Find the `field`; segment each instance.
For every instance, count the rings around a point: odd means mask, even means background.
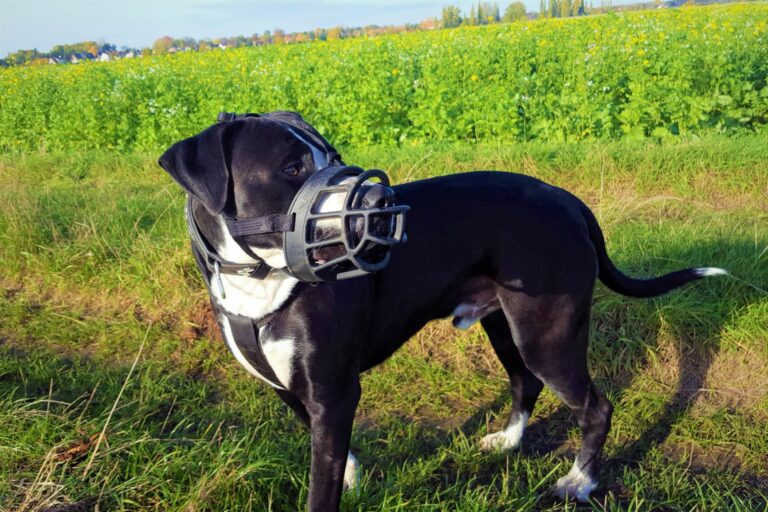
[[[389,361],[366,374],[351,444],[362,465],[362,488],[344,497],[342,510],[496,511],[519,510],[768,510],[768,137],[768,5],[763,3],[551,21],[321,44],[181,55],[141,61],[0,71],[0,511],[26,512],[47,510],[278,511],[302,509],[308,492],[309,435],[270,389],[247,375],[223,345],[209,311],[203,285],[190,253],[183,217],[184,194],[155,163],[164,146],[209,124],[219,110],[299,109],[337,145],[349,164],[386,169],[396,183],[475,169],[502,169],[533,175],[578,194],[594,211],[603,228],[613,262],[632,276],[650,276],[684,267],[708,265],[730,269],[732,276],[708,279],[654,300],[633,300],[596,286],[591,329],[590,370],[616,408],[595,499],[582,508],[556,501],[546,490],[570,468],[580,435],[572,416],[548,390],[543,394],[519,452],[483,455],[476,446],[483,434],[501,427],[510,406],[506,378],[480,327],[456,332],[447,321],[432,322]],[[534,85],[518,76],[536,66]],[[278,62],[284,74],[269,71]]]
[[[300,508],[307,491],[308,435],[272,392],[242,371],[218,338],[206,313],[206,298],[188,249],[182,217],[183,194],[156,166],[153,155],[84,154],[34,155],[2,160],[0,186],[2,256],[0,310],[0,494],[5,510],[37,510],[43,504],[101,498],[103,510],[290,510]],[[397,182],[455,170],[490,168],[520,170],[566,187],[583,197],[602,220],[614,262],[629,272],[643,276],[701,263],[729,268],[735,277],[707,280],[653,301],[629,300],[597,286],[592,329],[591,369],[617,407],[595,509],[762,510],[768,496],[768,394],[768,265],[765,192],[768,185],[768,141],[763,134],[734,139],[717,137],[667,146],[650,143],[485,145],[409,149],[373,148],[347,151],[348,161],[390,169]],[[478,327],[461,334],[441,321],[429,326],[390,361],[367,374],[352,443],[364,467],[362,493],[345,497],[346,510],[561,510],[545,491],[569,466],[578,432],[571,416],[549,392],[544,395],[520,453],[482,456],[475,443],[489,428],[499,427],[510,404],[503,373]],[[106,435],[98,450],[81,439]]]
[[[611,139],[653,137],[659,139],[708,131],[731,134],[754,130],[768,122],[768,4],[755,3],[552,20],[409,34],[400,36],[186,54],[100,64],[13,69],[0,73],[0,149],[140,149],[156,151],[209,125],[219,111],[261,112],[279,109],[298,110],[336,144],[417,144],[441,142]]]

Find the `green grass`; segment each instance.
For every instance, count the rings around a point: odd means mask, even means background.
[[[269,389],[248,376],[228,353],[205,316],[207,299],[189,251],[182,215],[183,194],[155,164],[155,155],[93,153],[35,154],[0,159],[0,510],[40,510],[57,503],[100,503],[99,510],[297,510],[305,503],[308,483],[308,434]],[[712,137],[664,146],[650,143],[479,145],[352,149],[343,152],[348,162],[388,170],[397,182],[460,170],[496,168],[523,171],[574,191],[594,209],[604,228],[613,260],[630,274],[649,275],[687,266],[708,265],[729,268],[735,277],[706,280],[658,299],[639,302],[597,287],[592,326],[591,368],[596,380],[617,406],[597,495],[589,507],[599,510],[765,510],[768,499],[768,258],[768,137],[754,134],[739,138]],[[480,328],[459,334],[445,322],[434,322],[381,367],[366,374],[352,445],[364,468],[361,492],[344,496],[344,510],[563,510],[546,489],[569,468],[580,437],[572,417],[551,393],[545,391],[519,453],[481,455],[476,446],[480,435],[501,425],[510,405],[505,378]],[[85,453],[73,456],[64,452],[79,445]]]

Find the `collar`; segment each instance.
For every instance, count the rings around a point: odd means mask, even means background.
[[[220,275],[224,274],[259,279],[263,279],[273,272],[282,272],[282,270],[272,268],[260,259],[251,263],[238,263],[223,259],[215,251],[201,233],[194,218],[192,206],[192,196],[188,194],[185,206],[185,217],[192,244],[199,253],[202,261],[206,267],[216,278],[220,294],[225,299],[225,294]]]

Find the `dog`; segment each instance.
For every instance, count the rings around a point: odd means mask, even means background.
[[[482,451],[516,449],[544,384],[573,411],[584,438],[571,470],[554,485],[556,495],[585,502],[597,485],[598,462],[610,425],[613,406],[591,380],[587,366],[587,348],[593,288],[598,277],[610,290],[633,297],[654,297],[706,276],[726,274],[725,270],[710,267],[686,269],[648,280],[633,279],[620,272],[610,260],[598,222],[585,204],[571,193],[526,175],[489,171],[454,174],[393,186],[397,202],[408,206],[407,241],[392,248],[390,261],[382,270],[357,278],[314,285],[299,281],[288,272],[281,233],[272,232],[235,238],[229,232],[226,220],[285,214],[303,183],[318,171],[341,161],[331,146],[296,113],[282,112],[269,116],[232,117],[170,147],[158,162],[188,193],[192,232],[210,249],[194,250],[228,347],[249,372],[267,382],[311,431],[311,461],[308,511],[338,510],[342,489],[355,486],[359,464],[349,450],[354,415],[361,392],[359,374],[380,364],[430,320],[452,316],[454,326],[464,329],[479,321],[510,379],[512,410],[505,428],[480,439]],[[207,260],[208,252],[236,266],[262,269],[257,277],[239,271],[224,272]],[[334,257],[317,250],[321,262]]]

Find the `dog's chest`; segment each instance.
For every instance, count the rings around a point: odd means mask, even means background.
[[[219,311],[219,320],[226,343],[237,360],[251,373],[274,387],[290,388],[295,350],[295,341],[289,337],[276,337],[271,335],[272,329],[261,327],[255,333],[254,338],[259,344],[258,350],[263,354],[263,358],[252,358],[254,348],[248,340],[238,339],[230,325],[227,314],[250,318],[255,324],[280,308],[290,296],[298,281],[294,278],[283,273],[269,274],[265,279],[257,279],[235,275],[211,275],[209,285],[212,300]],[[225,243],[218,248],[220,254],[230,260],[245,262],[253,261],[225,233]],[[279,382],[275,382],[265,376],[263,364],[268,364]]]
[[[253,338],[244,340],[234,334],[226,314],[221,314],[219,320],[222,327],[222,333],[229,348],[235,357],[248,372],[275,387],[289,388],[292,374],[295,343],[292,338],[271,336],[271,329],[267,327],[257,328]],[[210,286],[212,298],[222,312],[249,318],[256,322],[275,311],[287,300],[296,283],[293,278],[285,277],[258,280],[241,276],[222,275],[221,279],[226,299],[222,297],[216,281],[216,276],[212,276]],[[277,378],[278,383],[267,377],[269,373],[262,367],[266,363]],[[264,356],[260,358],[252,357],[256,350]],[[254,339],[259,347],[254,347]]]
[[[290,297],[291,293],[297,282],[295,278],[283,274],[271,275],[262,280],[234,275],[221,275],[221,284],[224,291],[223,297],[215,276],[211,277],[210,287],[213,298],[220,307],[230,313],[248,317],[258,321],[267,315],[275,311]]]

